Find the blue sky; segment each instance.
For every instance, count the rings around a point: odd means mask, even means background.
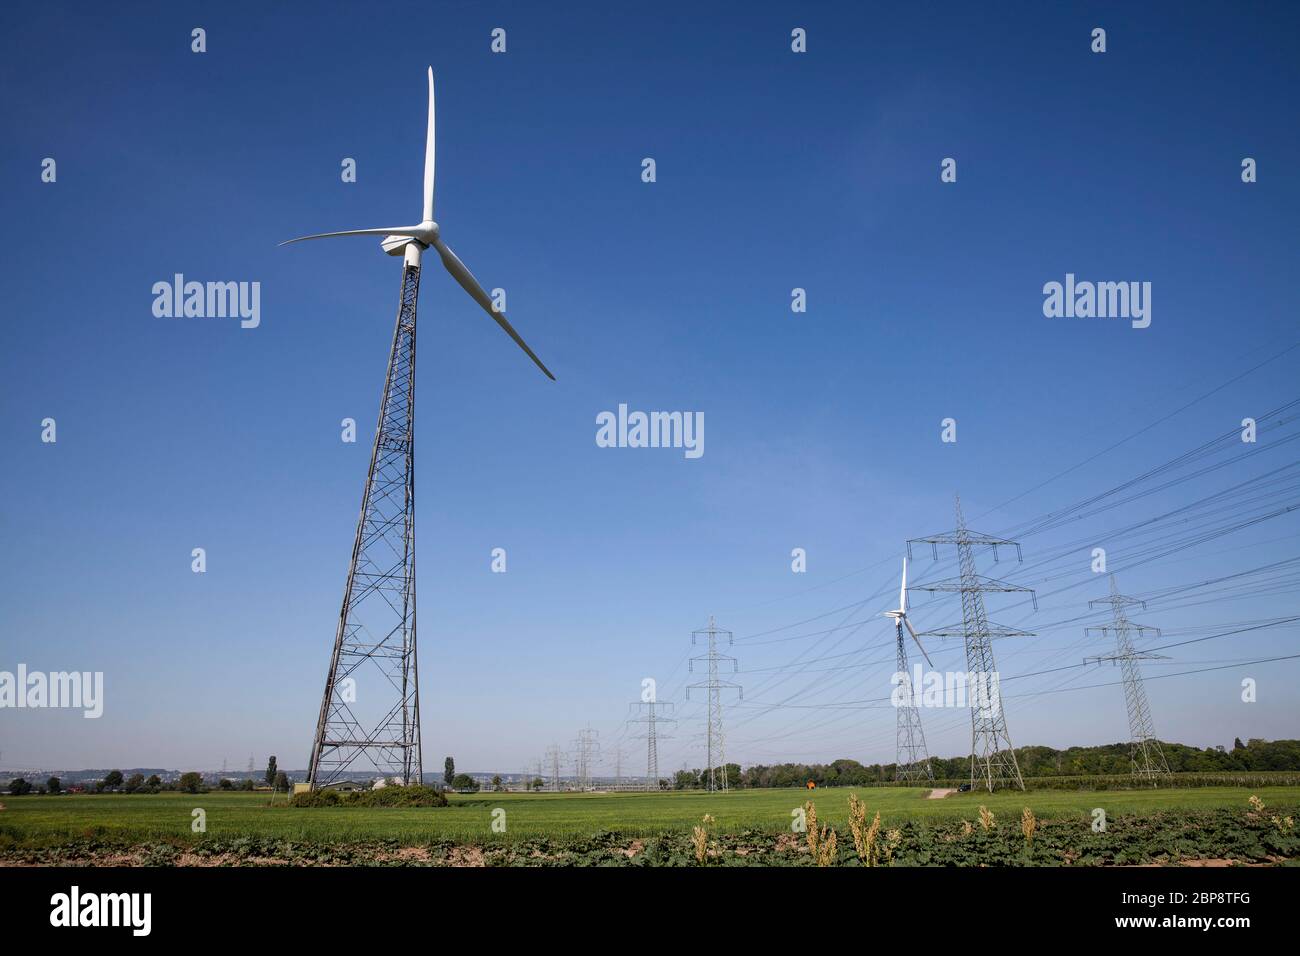
[[[1295,299],[1296,9],[1279,3],[1249,17],[1217,4],[925,6],[904,10],[762,4],[714,6],[426,4],[322,5],[310,15],[253,4],[172,4],[147,16],[62,3],[23,10],[1,41],[6,311],[0,327],[0,523],[0,668],[103,670],[108,694],[103,719],[51,711],[0,714],[0,766],[244,766],[249,756],[304,767],[340,600],[397,299],[400,266],[367,238],[276,248],[300,234],[418,220],[427,64],[438,81],[438,206],[443,235],[487,287],[505,287],[512,321],[559,379],[549,383],[435,264],[423,275],[417,421],[420,647],[426,771],[451,752],[461,768],[518,770],[589,723],[637,755],[620,722],[647,675],[677,695],[692,632],[712,613],[736,634],[748,701],[733,710],[728,753],[742,762],[893,757],[893,711],[827,706],[887,694],[889,664],[764,685],[774,668],[874,645],[889,657],[890,626],[879,617],[836,647],[815,638],[759,643],[840,623],[820,615],[879,594],[862,616],[889,608],[905,539],[951,528],[954,490],[979,529],[998,533],[1122,482],[1294,398],[1300,351],[1278,358],[1086,465],[1003,507],[1005,502],[1279,353],[1296,340]],[[1296,660],[1148,682],[1159,735],[1200,745],[1296,734]],[[1133,569],[1120,586],[1140,595],[1294,557],[1298,519],[1291,513]],[[1118,686],[1007,701],[1016,744],[1102,743],[1127,736]],[[1043,317],[1041,286],[1070,272],[1083,279],[1152,282],[1152,324]],[[706,454],[596,447],[594,416],[618,407],[705,412]],[[261,282],[261,324],[153,317],[151,286],[180,272],[190,279]],[[1038,621],[1069,619],[1106,590],[1081,547],[1049,585],[1034,558],[1123,522],[1107,513],[1025,541],[1026,584],[1077,587],[1043,601]],[[1169,631],[1294,614],[1297,594],[1285,589],[1136,615]],[[1294,654],[1294,627],[1173,649],[1149,674]],[[1135,502],[1120,514],[1137,521],[1297,459],[1291,445]],[[1079,661],[1080,623],[998,651],[1005,677]],[[660,766],[703,765],[699,700],[693,694]],[[965,712],[925,716],[932,752],[959,755],[970,746]],[[1023,678],[1025,691],[1118,679],[1109,670]],[[1259,701],[1240,703],[1241,677],[1261,678]],[[766,709],[817,678],[842,681]],[[935,664],[957,668],[961,646],[945,641]],[[361,423],[357,444],[339,442],[340,418]],[[489,573],[492,548],[507,548],[509,573]],[[189,52],[192,27],[206,28],[208,53]],[[916,619],[933,627],[952,617],[935,604]],[[493,27],[507,29],[507,54],[488,51]],[[791,548],[808,550],[807,574],[790,572]],[[958,442],[940,442],[940,419],[958,420]],[[939,182],[942,158],[958,160],[957,183]],[[1107,28],[1108,52],[1089,52],[1094,26]],[[791,288],[807,289],[808,312],[790,312]],[[190,573],[193,547],[207,549],[207,574]],[[1245,156],[1258,159],[1259,182],[1240,182]],[[40,443],[44,417],[58,420],[58,443]],[[789,51],[795,26],[808,30],[808,53]],[[340,182],[342,158],[357,159],[358,182]],[[42,158],[57,159],[57,183],[40,182]],[[657,183],[641,182],[642,158],[656,159]]]

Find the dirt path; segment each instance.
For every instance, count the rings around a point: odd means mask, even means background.
[[[946,789],[940,788],[930,790],[927,799],[940,799],[946,797],[951,794],[957,792],[955,788],[950,788]]]

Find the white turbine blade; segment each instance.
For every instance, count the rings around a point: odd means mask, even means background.
[[[280,243],[281,246],[306,240],[346,236],[380,236],[397,235],[418,238],[422,233],[420,226],[403,226],[401,227],[375,228],[334,232],[304,236],[293,239]]]
[[[905,555],[903,561],[902,581],[900,589],[899,611],[906,611],[906,593],[907,571],[907,560]]]
[[[924,657],[927,663],[933,668],[933,665],[927,653],[919,640],[917,633],[910,621],[904,616],[902,620]]]
[[[423,220],[427,221],[433,219],[435,170],[435,113],[434,80],[432,68],[428,68],[428,110],[423,192]]]
[[[433,244],[447,270],[456,280],[480,305],[552,381],[556,377],[551,373],[510,324],[503,313],[495,310],[490,298],[479,283],[465,265],[441,239],[437,237]]]

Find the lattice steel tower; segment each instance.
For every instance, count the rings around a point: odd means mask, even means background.
[[[622,763],[624,752],[621,745],[616,744],[614,750],[615,774],[614,787],[615,791],[621,789],[622,779]]]
[[[1159,636],[1160,630],[1129,621],[1124,608],[1132,606],[1146,607],[1145,602],[1119,594],[1114,574],[1110,574],[1110,597],[1090,601],[1089,606],[1109,604],[1112,610],[1113,624],[1085,628],[1085,633],[1099,632],[1104,636],[1113,631],[1116,642],[1116,654],[1088,658],[1084,661],[1110,661],[1121,666],[1130,731],[1130,752],[1133,774],[1155,786],[1162,777],[1167,778],[1171,773],[1159,741],[1154,734],[1152,718],[1138,662],[1144,659],[1167,659],[1164,655],[1136,651],[1133,642],[1134,632],[1140,639],[1147,631]]]
[[[592,788],[591,766],[593,756],[598,755],[599,751],[598,732],[589,726],[579,731],[579,736],[575,742],[575,751],[574,758],[578,790],[586,791]]]
[[[422,771],[416,643],[414,437],[416,313],[421,267],[409,258],[404,266],[399,307],[379,416],[344,595],[309,765],[308,781],[313,788],[331,784],[363,761],[360,769],[409,782],[421,782]]]
[[[697,644],[702,637],[707,640],[708,654],[690,658],[689,670],[693,672],[695,662],[706,661],[708,666],[708,680],[687,686],[687,699],[692,688],[704,688],[708,690],[707,743],[707,790],[712,791],[729,789],[729,784],[726,764],[721,693],[723,689],[736,689],[743,700],[743,690],[739,684],[719,679],[719,662],[730,662],[734,673],[738,668],[737,658],[717,653],[718,635],[724,635],[728,644],[734,643],[733,632],[716,627],[714,618],[711,614],[707,628],[692,632],[692,645]]]
[[[553,745],[547,749],[546,756],[551,768],[551,778],[550,782],[551,788],[555,793],[561,791],[561,762],[564,756],[563,752],[559,749],[558,745]]]
[[[665,707],[670,714],[674,706],[669,702],[659,703],[652,696],[650,700],[636,702],[631,706],[640,714],[629,719],[628,723],[643,723],[646,727],[646,733],[638,735],[632,739],[647,739],[647,789],[658,791],[659,787],[659,776],[657,743],[659,739],[671,739],[659,731],[658,724],[677,722],[670,716],[666,716],[659,710]]]
[[[919,708],[911,701],[903,706],[897,708],[896,723],[896,781],[934,780],[933,772],[922,727]],[[904,675],[909,696],[915,692],[910,679],[908,658],[903,638],[903,626],[900,621],[896,626],[897,670]]]
[[[949,626],[923,632],[923,636],[947,637],[962,636],[965,643],[968,682],[975,681],[974,694],[970,699],[972,722],[971,784],[973,790],[977,781],[991,792],[999,785],[1013,785],[1023,791],[1024,785],[1005,720],[992,645],[993,637],[1030,636],[1030,632],[989,623],[982,596],[986,592],[1025,592],[1030,594],[1036,611],[1037,605],[1033,590],[981,575],[975,571],[974,546],[989,546],[997,560],[999,547],[1015,547],[1018,560],[1022,560],[1019,545],[1015,542],[971,531],[966,528],[959,495],[956,499],[957,528],[951,532],[908,541],[909,558],[912,543],[929,543],[937,561],[939,544],[955,544],[958,555],[960,577],[930,584],[914,585],[916,589],[937,592],[961,593],[963,619],[961,626]]]

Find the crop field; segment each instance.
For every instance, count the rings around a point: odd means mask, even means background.
[[[813,799],[820,820],[842,830],[847,826],[850,788],[827,788],[816,790],[743,790],[724,793],[690,792],[553,794],[501,793],[450,795],[451,805],[444,808],[349,807],[297,808],[286,806],[282,795],[272,806],[266,793],[232,793],[6,797],[0,816],[0,847],[54,845],[75,840],[138,843],[154,840],[251,839],[326,844],[353,841],[385,841],[412,846],[436,842],[475,845],[543,840],[570,841],[606,834],[624,837],[646,837],[659,834],[687,835],[708,814],[715,833],[791,833],[792,811]],[[957,793],[929,800],[927,788],[865,788],[855,791],[871,813],[881,813],[882,828],[977,820],[981,804],[1010,824],[1018,820],[1027,805],[1039,819],[1088,826],[1097,807],[1109,818],[1142,817],[1163,812],[1226,810],[1246,812],[1251,789],[1206,786],[1202,788],[1088,792],[1060,791]],[[1300,816],[1300,787],[1260,788],[1269,807]],[[195,809],[204,811],[205,834],[191,830]]]

